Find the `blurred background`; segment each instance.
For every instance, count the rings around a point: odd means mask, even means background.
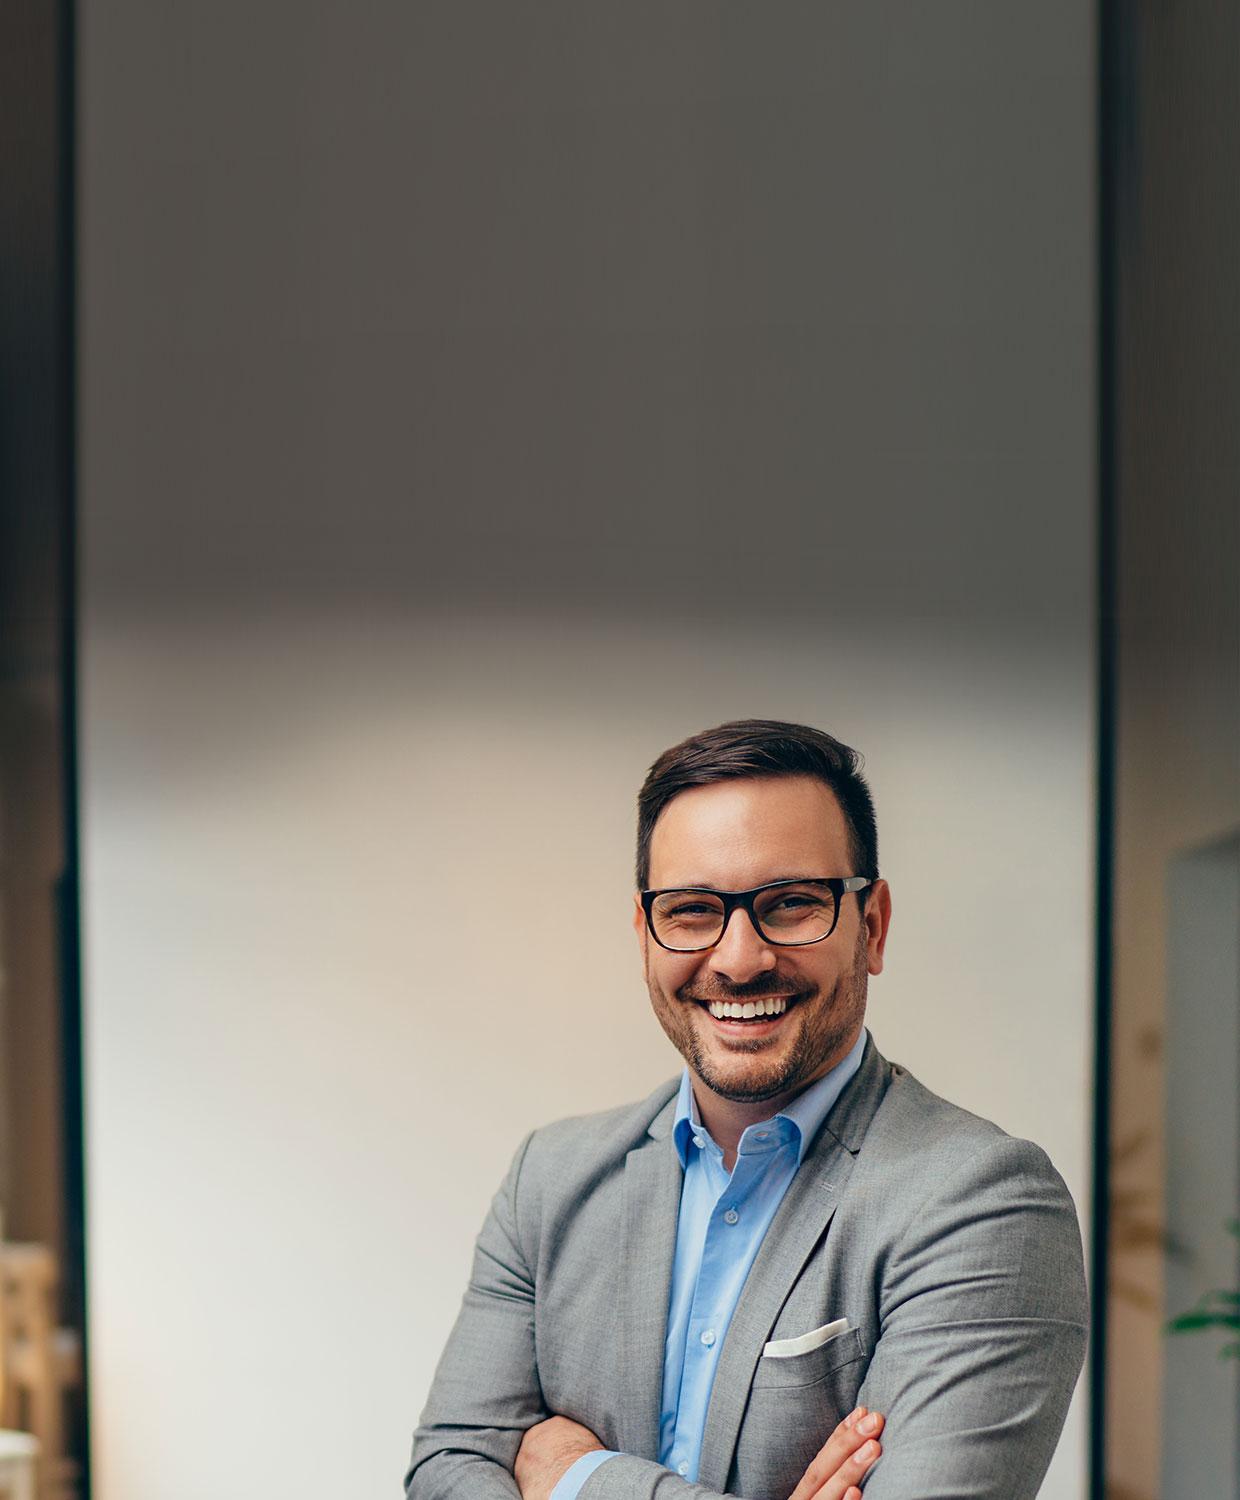
[[[678,1064],[650,1015],[629,924],[635,789],[662,748],[721,719],[761,714],[818,724],[865,753],[896,921],[868,1020],[878,1045],[934,1089],[1047,1148],[1080,1208],[1095,1306],[1091,1356],[1042,1496],[1120,1500],[1240,1495],[1240,1366],[1218,1326],[1170,1334],[1167,1321],[1240,1284],[1240,931],[1240,207],[1240,21],[1223,3],[673,6],[74,4],[5,0],[0,18],[0,772],[0,1427],[39,1436],[38,1500],[398,1495],[410,1434],[464,1285],[473,1236],[517,1141],[535,1123],[643,1095]],[[451,901],[456,883],[483,874],[499,898],[480,924]]]

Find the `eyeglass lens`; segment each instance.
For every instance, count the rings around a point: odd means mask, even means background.
[[[794,885],[785,885],[759,892],[754,898],[754,911],[761,934],[774,943],[793,944],[813,942],[828,935],[835,922],[835,897],[830,887],[810,880]],[[709,892],[662,892],[651,905],[651,921],[659,942],[674,950],[691,951],[711,946],[722,937],[725,924],[725,908],[723,900]]]

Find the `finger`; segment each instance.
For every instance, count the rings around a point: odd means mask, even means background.
[[[806,1470],[789,1500],[811,1500],[815,1492],[838,1465],[837,1459],[849,1452],[849,1437],[852,1427],[866,1412],[865,1406],[858,1406],[838,1424]]]
[[[814,1458],[789,1500],[815,1500],[825,1484],[836,1476],[847,1461],[861,1446],[881,1432],[883,1423],[881,1414],[868,1412],[865,1407],[859,1407],[840,1422]],[[846,1485],[840,1484],[835,1493],[842,1496]],[[857,1470],[851,1470],[851,1477],[855,1478]]]
[[[881,1455],[881,1444],[873,1439],[869,1439],[842,1463],[838,1471],[834,1474],[811,1496],[811,1500],[856,1500],[860,1495],[859,1482]]]

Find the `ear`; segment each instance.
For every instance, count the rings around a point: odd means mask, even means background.
[[[635,892],[634,899],[633,927],[637,939],[644,973],[647,959],[648,945],[648,931],[644,909],[641,902],[640,893]]]
[[[877,879],[869,893],[863,919],[867,930],[867,965],[870,976],[882,973],[884,951],[890,925],[892,908],[889,886],[887,880]]]

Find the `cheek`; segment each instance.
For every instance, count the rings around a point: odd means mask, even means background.
[[[823,961],[816,963],[804,963],[797,965],[793,973],[796,980],[808,987],[812,986],[823,994],[830,994],[840,976],[839,965]]]
[[[670,996],[691,979],[697,967],[694,963],[675,956],[651,944],[648,950],[646,972],[648,981],[652,980],[662,992]]]

